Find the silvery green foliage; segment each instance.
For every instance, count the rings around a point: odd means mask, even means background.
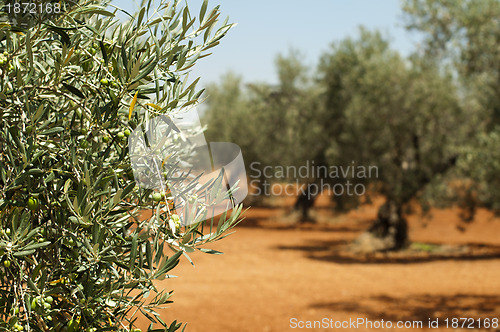
[[[200,123],[196,110],[169,116],[157,116],[135,130],[129,138],[130,157],[135,179],[140,187],[160,192],[162,196],[166,196],[164,207],[167,214],[171,214],[171,209],[167,201],[172,202],[172,207],[179,217],[179,221],[182,226],[192,225],[211,218],[233,208],[244,200],[247,194],[245,165],[239,148],[236,144],[220,142],[207,144]]]
[[[0,330],[22,329],[26,331],[131,330],[137,317],[144,316],[161,330],[176,331],[182,324],[163,322],[155,309],[171,302],[171,291],[155,289],[154,280],[167,278],[181,256],[198,249],[210,253],[218,253],[200,246],[219,239],[240,220],[241,206],[236,206],[229,218],[225,212],[216,222],[213,218],[204,223],[193,222],[183,228],[176,210],[164,208],[172,204],[169,197],[163,197],[159,203],[152,189],[140,187],[135,181],[128,150],[127,136],[155,117],[167,117],[197,104],[202,92],[196,89],[196,79],[190,84],[187,75],[190,68],[213,48],[232,26],[226,22],[219,23],[219,9],[208,10],[206,0],[196,18],[178,1],[143,1],[140,11],[136,15],[124,14],[128,19],[121,21],[115,17],[121,10],[103,1],[64,2],[64,14],[37,24],[28,29],[16,28],[6,22],[0,23],[0,256]]]
[[[500,193],[498,185],[498,174],[500,170],[497,149],[500,121],[500,96],[498,92],[500,87],[500,54],[498,46],[498,39],[500,35],[500,26],[497,21],[500,14],[500,2],[496,0],[473,1],[469,0],[445,1],[406,0],[403,4],[408,29],[419,31],[424,41],[421,50],[427,54],[435,55],[442,65],[451,64],[458,75],[455,79],[459,84],[462,107],[468,111],[467,123],[474,130],[461,150],[461,156],[458,162],[458,173],[461,184],[453,192],[452,198],[462,200],[468,208],[474,210],[476,205],[484,205],[497,211],[500,210]]]

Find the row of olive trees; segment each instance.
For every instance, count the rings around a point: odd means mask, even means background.
[[[379,170],[378,178],[358,179],[386,198],[372,227],[362,239],[362,244],[370,249],[400,249],[408,243],[408,232],[403,210],[409,201],[417,199],[426,206],[430,203],[448,203],[458,199],[468,199],[473,206],[477,201],[495,208],[499,189],[492,190],[499,167],[498,153],[490,151],[498,141],[496,108],[498,69],[488,67],[497,59],[497,48],[492,41],[491,12],[498,9],[496,1],[482,5],[465,1],[459,14],[454,6],[439,2],[410,1],[404,6],[411,26],[429,34],[428,46],[407,58],[400,55],[380,33],[361,29],[358,37],[336,42],[321,56],[317,70],[311,74],[301,62],[298,54],[279,56],[276,62],[279,79],[278,85],[254,84],[243,86],[240,79],[229,75],[220,86],[214,85],[209,89],[211,97],[206,115],[212,139],[230,139],[243,147],[248,164],[255,160],[264,165],[304,165],[307,160],[314,160],[319,165],[350,165],[353,160],[358,165],[376,165]],[[448,49],[447,41],[454,38],[460,42],[459,56],[455,58],[457,49]],[[462,191],[450,192],[449,182],[453,177]],[[238,123],[227,124],[228,114],[237,114]],[[443,35],[442,26],[450,26],[449,35]],[[465,41],[461,27],[470,30]],[[429,10],[437,15],[425,16]],[[337,197],[337,203],[344,201]]]

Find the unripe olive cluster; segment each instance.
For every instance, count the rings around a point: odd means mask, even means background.
[[[24,329],[25,328],[21,325],[17,323],[16,322],[13,326],[13,329],[16,331],[23,331]]]
[[[4,66],[4,65],[8,64],[7,70],[10,72],[14,70],[15,69],[14,62],[9,60],[8,55],[9,57],[9,52],[5,51],[4,50],[1,54],[0,52],[0,66]]]
[[[111,86],[113,88],[117,88],[119,87],[118,83],[114,80],[109,80],[106,78],[102,78],[100,81],[100,83],[104,86]]]
[[[32,299],[31,304],[31,310],[42,312],[43,311],[48,311],[52,308],[52,304],[54,300],[52,296],[48,295],[50,296],[43,297],[39,295]],[[47,316],[47,320],[51,320],[50,316]]]
[[[0,53],[0,65],[3,65],[9,62],[8,61],[7,55],[8,57],[8,52],[4,51],[3,53]]]
[[[102,131],[102,135],[95,131],[90,131],[86,127],[82,127],[79,132],[79,133],[84,136],[80,138],[80,146],[82,149],[86,149],[90,147],[90,143],[94,137],[101,136],[100,140],[104,143],[109,143],[111,139],[110,135],[106,131]],[[116,137],[116,142],[124,142],[132,134],[129,128],[125,127],[124,129],[118,128],[118,131],[112,129],[111,132],[115,132],[114,137]]]
[[[179,215],[175,214],[171,214],[168,223],[170,228],[173,233],[175,233],[179,231],[181,227],[181,221]]]

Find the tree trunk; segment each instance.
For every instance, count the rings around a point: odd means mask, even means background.
[[[304,190],[300,192],[294,205],[294,210],[301,210],[301,217],[300,222],[304,223],[309,222],[314,222],[314,219],[310,215],[310,210],[314,205],[316,199],[320,192],[318,185],[313,183],[309,183]]]
[[[332,200],[335,204],[334,210],[337,212],[342,213],[350,211],[350,210],[358,208],[360,204],[359,196],[355,195],[350,196],[346,194],[342,195],[333,195]]]
[[[355,241],[354,246],[357,250],[367,252],[379,251],[400,250],[407,246],[409,242],[407,221],[402,215],[402,209],[401,204],[397,204],[395,201],[387,200],[379,209],[377,218],[368,231],[363,234]]]

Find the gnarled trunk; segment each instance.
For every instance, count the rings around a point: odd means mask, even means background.
[[[406,189],[403,191],[386,190],[387,200],[379,209],[377,218],[368,231],[361,235],[354,243],[354,249],[367,252],[394,250],[399,250],[409,245],[408,228],[407,222],[402,214],[402,207],[415,197],[419,191],[427,185],[437,174],[442,174],[455,165],[458,156],[453,156],[434,166],[432,173],[422,170],[421,165],[419,151],[419,141],[416,135],[414,139],[415,150],[417,154],[415,158],[417,162],[417,169],[406,172],[401,172],[403,180],[399,187]],[[398,158],[397,164],[403,164]],[[399,152],[398,156],[403,155]]]
[[[402,205],[392,200],[388,200],[379,208],[377,218],[368,231],[361,235],[354,243],[356,250],[366,252],[395,250],[399,250],[407,246],[409,242],[407,221],[402,214]]]

